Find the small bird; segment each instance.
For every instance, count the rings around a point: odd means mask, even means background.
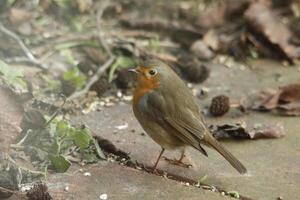
[[[184,156],[184,150],[186,146],[191,146],[207,156],[207,151],[201,146],[204,145],[213,148],[223,156],[239,173],[243,174],[247,172],[243,164],[219,143],[211,134],[205,123],[198,105],[195,98],[187,86],[167,64],[157,60],[148,60],[143,65],[133,69],[128,70],[137,73],[137,83],[133,95],[133,101],[132,105],[135,116],[145,131],[156,143],[160,145],[162,149],[158,157],[154,166],[155,170],[162,155],[166,149],[181,149],[181,157],[173,162],[180,165]]]

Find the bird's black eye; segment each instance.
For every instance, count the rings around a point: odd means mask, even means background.
[[[157,70],[155,69],[151,69],[150,71],[149,69],[149,73],[152,77],[153,76],[157,74]]]

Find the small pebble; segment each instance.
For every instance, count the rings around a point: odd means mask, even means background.
[[[90,172],[86,172],[82,175],[87,176],[91,176],[91,173]]]
[[[241,71],[242,71],[246,70],[246,66],[244,65],[240,65],[240,67],[239,67]]]
[[[123,130],[128,128],[128,123],[126,123],[124,124],[115,126],[115,128],[119,130]]]
[[[222,194],[224,197],[225,193],[226,192],[221,192],[221,196]]]
[[[194,87],[193,86],[193,84],[191,83],[187,83],[187,87],[190,88]]]
[[[108,103],[105,103],[105,107],[111,107],[115,105],[115,103],[110,102],[106,102]]]
[[[121,98],[124,98],[122,99],[126,101],[130,101],[134,98],[133,97],[132,95],[125,96],[125,95]]]
[[[202,87],[201,90],[202,92],[206,93],[210,92],[210,88],[206,87]]]
[[[202,189],[211,190],[213,188],[210,186],[203,185],[202,188]]]
[[[193,96],[198,96],[198,92],[199,93],[197,89],[195,88],[193,88],[192,91]]]
[[[102,194],[99,196],[100,200],[107,200],[108,199],[108,195],[104,193],[105,194]]]
[[[185,184],[186,186],[190,186],[190,185],[187,181]]]
[[[211,190],[212,192],[216,192],[216,188],[213,186],[211,186]]]
[[[69,190],[69,186],[66,186],[64,189],[64,191],[68,192]]]
[[[224,64],[225,60],[226,62],[227,57],[225,56],[220,56],[218,57],[219,61],[218,59],[219,63]]]
[[[120,98],[122,97],[122,92],[121,91],[117,91],[117,97]]]

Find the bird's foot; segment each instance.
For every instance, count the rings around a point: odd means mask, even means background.
[[[186,168],[192,167],[192,165],[188,163],[185,163],[181,160],[183,159],[172,159],[165,157],[163,157],[164,159],[165,160],[171,164],[179,166]]]

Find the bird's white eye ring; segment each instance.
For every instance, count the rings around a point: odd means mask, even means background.
[[[150,71],[149,69],[149,73],[152,77],[153,76],[157,74],[157,70],[155,69],[151,69]]]

